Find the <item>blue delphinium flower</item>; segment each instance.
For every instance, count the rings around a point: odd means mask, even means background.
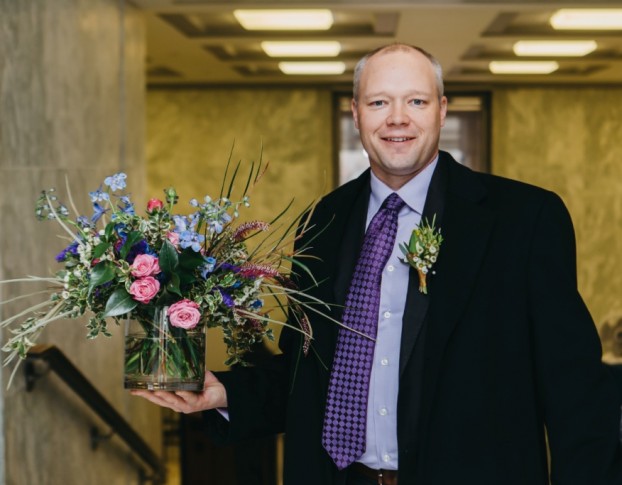
[[[95,203],[105,201],[109,201],[110,197],[108,193],[104,191],[101,190],[101,186],[95,191],[89,192],[89,195],[91,202]]]
[[[127,186],[125,181],[128,176],[124,173],[118,173],[108,177],[104,180],[104,184],[110,187],[112,191],[122,190]]]
[[[213,272],[216,264],[216,259],[212,257],[205,257],[205,264],[204,264],[200,267],[201,273],[202,278],[205,279]]]
[[[191,221],[186,216],[178,215],[173,215],[173,219],[175,223],[175,232],[181,234],[182,232],[190,230],[192,227]]]
[[[205,240],[205,236],[189,230],[187,230],[180,233],[180,247],[184,249],[190,247],[193,251],[198,252],[200,251],[202,244]]]
[[[252,309],[257,310],[263,307],[263,301],[259,299],[255,299],[250,305]]]
[[[93,205],[94,212],[92,216],[91,217],[91,223],[93,224],[97,222],[108,210],[109,209],[104,209],[99,203],[95,202]]]
[[[135,210],[134,205],[131,201],[129,196],[122,196],[118,198],[120,199],[120,201],[124,204],[118,206],[121,211],[125,214],[131,215],[135,215]]]
[[[76,221],[79,226],[79,227],[84,228],[92,227],[91,224],[90,220],[85,216],[81,216],[77,217]]]

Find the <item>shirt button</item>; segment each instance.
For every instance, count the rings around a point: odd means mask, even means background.
[[[390,456],[388,454],[384,454],[386,455],[383,455],[383,460],[385,463],[390,461]]]
[[[386,416],[387,414],[387,410],[386,408],[382,408],[379,410],[379,414],[382,416]]]
[[[386,311],[383,316],[387,319],[390,318],[391,314],[391,312],[387,311]]]
[[[388,271],[391,272],[395,270],[393,269],[395,269],[393,265],[389,265],[387,268]]]
[[[383,366],[387,366],[388,364],[389,363],[387,358],[383,358],[381,361],[381,365]]]

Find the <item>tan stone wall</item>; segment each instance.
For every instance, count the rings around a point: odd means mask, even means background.
[[[492,119],[492,165],[494,173],[532,183],[557,192],[567,205],[574,221],[577,241],[579,288],[599,328],[610,326],[622,317],[622,163],[622,89],[610,87],[556,87],[552,88],[508,88],[495,90],[493,98]]]
[[[129,174],[129,184],[135,197],[140,201],[144,193],[144,24],[140,13],[116,0],[0,0],[0,228],[0,279],[13,278],[31,274],[46,276],[59,269],[53,257],[67,242],[56,237],[62,230],[54,223],[37,222],[34,217],[34,203],[41,189],[55,186],[64,194],[65,177],[71,185],[77,206],[90,214],[87,192],[96,188],[106,175],[122,170]],[[26,392],[23,374],[18,372],[11,389],[5,390],[9,370],[3,369],[0,387],[3,422],[0,443],[0,482],[10,485],[51,484],[116,484],[137,483],[137,467],[126,446],[116,437],[99,445],[97,452],[90,449],[89,428],[95,424],[104,434],[110,430],[52,373],[38,380],[33,392]],[[113,328],[114,337],[87,341],[84,321],[58,321],[40,337],[40,342],[57,345],[97,388],[137,429],[157,452],[161,452],[160,413],[155,407],[131,397],[122,387],[122,329]],[[0,300],[8,299],[31,288],[25,287],[14,289],[0,288]],[[2,317],[15,310],[2,308]]]
[[[622,317],[622,276],[619,270],[622,265],[622,149],[616,140],[622,139],[622,89],[609,87],[546,88],[524,87],[495,88],[493,95],[491,152],[493,173],[525,181],[553,190],[562,196],[573,218],[577,235],[579,288],[600,329],[613,325]],[[271,161],[270,170],[254,201],[257,217],[266,217],[293,195],[302,201],[330,190],[332,180],[331,137],[332,115],[329,91],[306,89],[233,89],[153,90],[148,92],[147,111],[148,140],[147,147],[149,196],[158,196],[162,188],[173,182],[179,190],[182,200],[216,191],[225,161],[234,140],[236,145],[234,159],[250,160],[258,156],[260,144],[264,142],[264,158]],[[222,359],[219,354],[210,364],[213,368]]]
[[[186,209],[188,200],[194,197],[199,199],[208,194],[214,198],[218,196],[226,162],[234,142],[233,163],[242,160],[247,168],[252,160],[258,160],[263,144],[263,160],[271,165],[251,196],[251,209],[242,216],[247,219],[271,220],[295,197],[291,214],[296,214],[314,199],[332,189],[333,175],[331,106],[332,100],[330,91],[310,88],[280,89],[231,88],[227,89],[184,90],[165,89],[147,91],[147,136],[148,192],[150,197],[161,197],[163,188],[174,185],[180,197],[180,211]],[[221,368],[226,356],[218,330],[209,330],[208,335],[208,366],[213,369]]]

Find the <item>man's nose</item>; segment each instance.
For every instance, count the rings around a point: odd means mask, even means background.
[[[387,123],[391,125],[401,125],[408,124],[410,120],[403,106],[398,104],[396,104],[391,107],[391,110],[387,119]]]

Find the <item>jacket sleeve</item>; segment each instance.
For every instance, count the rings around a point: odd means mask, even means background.
[[[288,371],[286,363],[286,358],[282,353],[271,357],[269,361],[257,367],[246,367],[236,368],[230,371],[215,373],[216,377],[223,383],[227,392],[228,404],[228,420],[215,410],[207,411],[203,413],[208,429],[208,433],[213,441],[219,444],[230,444],[245,440],[279,433],[284,431],[288,386]]]
[[[532,235],[526,235],[532,242],[529,264],[529,306],[531,315],[535,365],[540,405],[546,424],[551,457],[551,481],[553,485],[605,485],[622,484],[622,459],[619,440],[620,396],[612,377],[601,361],[601,346],[593,321],[577,290],[575,240],[571,219],[561,200],[553,194],[547,193],[541,206]]]

